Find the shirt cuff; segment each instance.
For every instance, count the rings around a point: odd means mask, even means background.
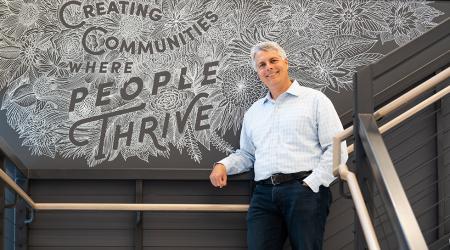
[[[223,159],[217,162],[218,163],[219,163],[225,166],[226,172],[227,170],[227,175],[231,175],[233,174],[232,172],[232,168],[229,167],[231,164],[229,160],[228,161],[226,157],[225,159]]]

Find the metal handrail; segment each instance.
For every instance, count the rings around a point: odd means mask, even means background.
[[[211,212],[244,212],[248,210],[248,204],[144,204],[128,203],[130,204],[122,203],[37,203],[19,186],[0,168],[0,178],[22,198],[32,209],[39,210],[92,210],[115,211],[188,211]]]
[[[362,226],[366,241],[370,249],[380,249],[373,225],[368,214],[359,185],[353,173],[348,170],[347,166],[341,163],[341,142],[352,135],[353,127],[352,126],[337,134],[333,139],[333,175],[338,176],[347,181],[357,211],[358,217]],[[423,93],[429,90],[450,77],[450,66],[441,72],[403,95],[375,112],[372,116],[377,120],[391,113],[412,100],[416,98]],[[423,101],[413,107],[395,118],[379,128],[381,135],[418,112],[450,93],[450,86],[447,87]],[[349,154],[353,151],[354,147],[352,143],[347,149]]]
[[[341,163],[338,168],[340,179],[347,181],[354,205],[367,243],[370,250],[377,250],[381,249],[378,241],[376,236],[374,227],[369,215],[368,210],[366,206],[355,174],[348,169],[347,165]]]
[[[374,114],[375,119],[379,119],[391,113],[433,87],[449,78],[450,78],[450,67],[449,67],[421,84],[385,106],[376,111]],[[379,128],[382,134],[389,130],[400,123],[443,97],[449,93],[449,86],[418,104],[395,118]],[[352,135],[353,127],[352,125],[343,131],[337,134],[333,139],[333,174],[337,176],[340,163],[341,163],[341,142]],[[347,147],[348,154],[352,153],[354,149],[354,144],[352,144]]]
[[[90,210],[113,211],[180,211],[187,212],[185,211],[198,212],[247,212],[249,205],[243,204],[141,204],[133,203],[129,204],[109,203],[35,203],[35,210]]]
[[[398,98],[374,112],[374,119],[378,120],[396,110],[400,107],[408,103],[416,98],[423,93],[431,89],[436,86],[450,77],[450,67],[449,67],[417,86]],[[343,131],[337,134],[335,137],[339,137],[341,142],[346,139],[352,135],[353,127],[354,126],[350,126]],[[333,158],[338,162],[333,162],[335,177],[338,171],[337,169],[341,160],[340,158],[340,154],[336,155],[333,154]],[[348,155],[352,153],[354,149],[354,144],[350,144],[347,148]]]

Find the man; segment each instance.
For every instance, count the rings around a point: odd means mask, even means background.
[[[292,248],[304,250],[321,249],[326,219],[332,198],[328,186],[334,179],[332,172],[332,137],[343,129],[338,116],[330,100],[319,91],[300,86],[297,81],[291,81],[288,74],[288,62],[285,51],[275,42],[262,42],[252,47],[251,56],[258,76],[269,90],[266,96],[253,104],[245,114],[242,127],[239,150],[215,164],[210,176],[211,184],[221,188],[227,185],[227,175],[242,173],[254,167],[256,186],[251,200],[247,218],[248,228],[247,237],[249,250],[271,250],[282,249],[285,239],[289,237]],[[342,146],[342,158],[345,163],[347,157],[345,141]]]

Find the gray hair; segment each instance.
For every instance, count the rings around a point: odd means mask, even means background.
[[[285,51],[278,43],[271,41],[267,41],[263,42],[260,42],[254,45],[251,49],[251,54],[252,64],[254,69],[257,70],[255,58],[256,53],[260,51],[274,51],[278,52],[278,53],[283,60],[287,59],[287,56]]]

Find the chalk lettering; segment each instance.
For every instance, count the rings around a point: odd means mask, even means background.
[[[87,29],[84,33],[82,39],[82,45],[85,51],[93,55],[100,55],[104,53],[105,51],[106,50],[102,49],[98,51],[94,51],[90,49],[87,45],[86,39],[90,32],[97,30],[98,30],[106,34],[107,32],[107,30],[101,27],[95,27],[95,26]]]
[[[162,151],[164,151],[167,149],[166,148],[159,144],[157,140],[157,138],[154,132],[154,131],[157,127],[157,121],[155,117],[151,117],[151,116],[142,119],[141,128],[139,136],[139,142],[143,142],[145,134],[148,134],[151,138],[156,148],[157,148]],[[152,122],[152,126],[148,128],[146,128],[146,124],[149,122]]]
[[[118,149],[119,141],[122,138],[126,138],[126,146],[130,146],[131,144],[131,142],[133,131],[134,122],[130,122],[128,128],[128,130],[122,133],[121,134],[121,129],[120,125],[117,125],[115,131],[114,138],[113,149],[116,150]]]
[[[207,129],[211,128],[210,127],[210,125],[208,124],[201,125],[201,122],[209,118],[208,114],[203,114],[203,110],[204,111],[214,108],[213,107],[212,105],[207,105],[203,106],[200,106],[197,111],[197,115],[196,119],[195,128],[196,131]]]
[[[64,13],[67,7],[68,7],[71,5],[81,6],[81,2],[77,1],[69,1],[62,5],[59,11],[58,15],[61,22],[65,27],[72,29],[74,29],[82,27],[85,23],[85,21],[82,21],[78,24],[69,24],[64,17]]]
[[[138,105],[138,106],[122,110],[112,112],[95,116],[88,118],[83,119],[76,122],[70,127],[69,132],[69,139],[74,145],[78,146],[82,146],[86,145],[90,142],[86,139],[79,141],[75,136],[75,132],[77,128],[81,125],[91,122],[95,121],[102,120],[102,125],[99,142],[97,154],[94,159],[101,159],[105,157],[103,150],[105,135],[107,127],[108,122],[108,118],[128,113],[135,112],[141,110],[145,108],[145,103]]]
[[[186,45],[188,40],[195,40],[202,36],[204,32],[210,28],[212,23],[216,22],[218,18],[216,14],[209,11],[190,26],[179,32],[170,36],[151,41],[143,41],[137,40],[131,41],[127,39],[120,39],[116,37],[107,35],[107,30],[101,27],[89,27],[84,33],[82,40],[82,45],[86,52],[95,55],[100,55],[105,53],[105,49],[112,50],[117,50],[120,52],[126,52],[132,54],[137,54],[148,53],[150,54],[166,52],[168,50],[174,50],[178,48],[182,45]],[[89,48],[87,40],[88,38],[98,36],[98,33],[103,34],[104,44],[95,48]],[[103,6],[103,1],[102,4],[97,3],[98,7],[96,10],[101,12],[101,14],[106,13]],[[150,13],[162,13],[160,10],[154,9]],[[126,1],[121,1],[118,3],[122,3],[122,9],[125,5]],[[144,13],[146,8],[140,7],[143,9],[139,11],[139,13]],[[91,9],[87,8],[85,11],[91,15]],[[133,4],[129,6],[134,6],[134,2]],[[87,5],[83,7],[90,6],[91,5]],[[157,16],[160,18],[161,14]]]
[[[81,88],[74,89],[72,92],[71,98],[69,106],[69,112],[75,111],[74,110],[75,104],[84,100],[88,94],[88,89],[84,87],[79,87]],[[80,94],[82,95],[79,95]]]
[[[80,71],[82,64],[83,63],[78,63],[70,61],[69,62],[69,66],[70,72],[75,73],[73,72],[78,73]]]
[[[190,114],[196,102],[201,98],[206,98],[210,95],[207,93],[201,93],[197,95],[196,95],[191,102],[186,110],[185,114],[182,116],[180,111],[177,111],[176,114],[178,129],[178,130],[181,134],[184,130],[185,125]]]
[[[185,84],[185,80],[184,76],[186,76],[187,71],[187,67],[184,67],[181,69],[179,82],[178,87],[179,90],[187,89],[191,87],[193,85],[191,84]]]
[[[141,78],[137,77],[132,77],[129,81],[128,80],[120,90],[120,94],[123,100],[131,100],[135,98],[140,94],[143,89],[143,81]],[[129,94],[127,92],[127,88],[133,83],[137,84],[136,85],[136,88],[133,93]]]
[[[211,68],[219,65],[219,61],[212,61],[214,62],[209,62],[204,65],[204,70],[203,72],[204,78],[201,84],[202,86],[215,83],[216,82],[216,78],[208,79],[209,76],[213,76],[216,74],[216,70],[212,70]]]
[[[113,82],[105,82],[107,83],[103,83],[99,84],[98,89],[96,101],[95,106],[99,106],[106,105],[110,103],[110,99],[102,99],[102,98],[110,95],[110,91],[106,90],[105,89],[113,86]]]
[[[171,76],[170,72],[166,71],[161,71],[163,72],[158,72],[155,74],[153,87],[152,90],[152,95],[156,95],[159,87],[167,85],[167,84],[170,80]]]

